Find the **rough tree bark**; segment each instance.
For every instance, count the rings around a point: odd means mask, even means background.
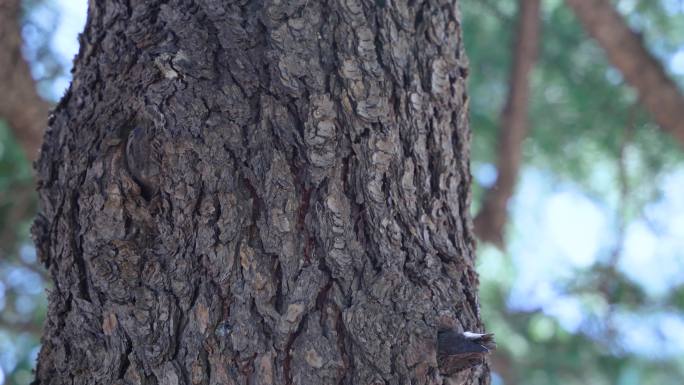
[[[55,280],[34,384],[488,384],[487,366],[477,366],[447,378],[441,375],[435,356],[439,328],[481,331],[471,225],[468,213],[470,195],[469,140],[465,86],[466,66],[458,10],[451,0],[398,1],[285,1],[155,0],[140,2],[107,0],[92,2],[71,87],[53,114],[37,166],[41,209],[33,230],[40,257]]]
[[[516,184],[522,159],[522,146],[528,130],[528,111],[530,87],[529,78],[537,59],[540,36],[540,0],[520,0],[516,41],[512,48],[513,63],[511,69],[508,94],[500,120],[500,127],[498,135],[497,168],[497,179],[494,185],[485,192],[483,204],[475,219],[475,231],[480,240],[492,243],[500,248],[504,248],[504,231],[508,215],[508,203],[514,191]]]
[[[41,143],[49,108],[49,104],[38,95],[28,64],[24,59],[21,51],[22,43],[20,20],[21,0],[0,0],[0,90],[0,119],[5,119],[8,123],[19,143],[25,151],[27,157],[32,161],[37,157]]]
[[[627,82],[637,90],[641,103],[649,112],[657,124],[672,136],[684,147],[684,96],[676,83],[667,75],[659,61],[644,47],[643,42],[639,35],[630,29],[618,12],[608,0],[566,0],[566,2],[575,13],[588,32],[599,44],[605,51],[611,63],[620,70]]]

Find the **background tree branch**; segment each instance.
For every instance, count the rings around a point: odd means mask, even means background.
[[[648,110],[655,121],[660,127],[671,134],[684,147],[684,97],[676,84],[665,72],[661,64],[644,46],[641,37],[629,28],[625,21],[609,1],[601,0],[566,0],[566,4],[572,9],[587,31],[605,51],[611,63],[620,70],[627,82],[635,88],[639,95],[641,104]]]
[[[486,191],[482,207],[474,220],[476,234],[481,241],[490,242],[500,247],[504,244],[503,231],[507,218],[507,204],[514,190],[522,158],[522,143],[528,131],[528,102],[530,90],[529,83],[529,76],[537,60],[539,41],[539,16],[540,0],[519,0],[519,14],[516,41],[513,47],[514,60],[511,71],[508,96],[502,113],[498,140],[497,177],[495,184]]]

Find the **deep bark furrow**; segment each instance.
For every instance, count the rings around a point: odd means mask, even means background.
[[[472,273],[473,244],[467,212],[469,199],[468,132],[465,103],[465,63],[457,11],[449,0],[432,0],[410,5],[357,1],[242,2],[230,5],[218,0],[172,0],[130,4],[112,0],[93,4],[70,95],[58,108],[38,169],[43,207],[33,231],[41,254],[56,281],[36,383],[63,384],[71,376],[74,384],[376,384],[475,384],[487,379],[482,369],[467,370],[457,379],[446,380],[439,373],[435,355],[437,330],[444,326],[480,331],[476,299],[477,279]],[[74,175],[85,175],[77,206],[55,211],[49,202],[72,193]],[[78,269],[70,262],[81,257],[89,291],[103,300],[87,299],[78,289]],[[69,248],[60,236],[79,234],[82,246]],[[128,337],[131,346],[102,344]],[[128,163],[122,151],[144,153]]]

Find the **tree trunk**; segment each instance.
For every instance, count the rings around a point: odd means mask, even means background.
[[[164,0],[137,2],[106,0],[91,3],[71,88],[55,110],[38,165],[41,210],[33,227],[37,247],[54,280],[35,384],[488,384],[487,366],[475,366],[445,378],[436,358],[438,329],[481,330],[471,226],[468,214],[470,196],[469,141],[465,87],[466,66],[458,11],[451,0],[402,1],[274,1]]]

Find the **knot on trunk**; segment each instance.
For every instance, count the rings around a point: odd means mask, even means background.
[[[126,147],[126,164],[131,174],[140,187],[142,196],[149,200],[158,190],[159,186],[160,160],[158,159],[159,149],[158,141],[154,137],[150,131],[140,127],[135,127],[129,134]]]

